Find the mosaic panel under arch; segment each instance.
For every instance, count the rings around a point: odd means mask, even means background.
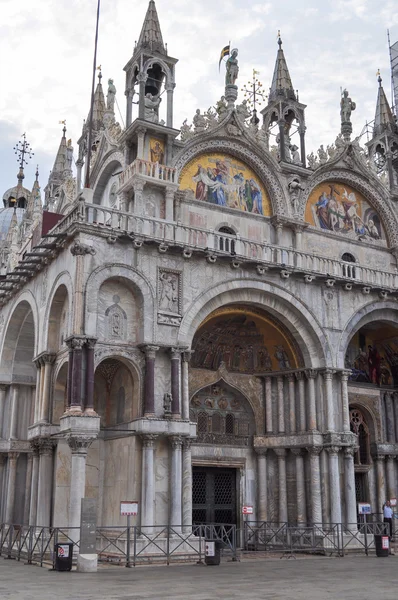
[[[286,328],[272,317],[254,309],[230,307],[217,310],[208,317],[195,335],[193,342],[193,348],[194,352],[191,361],[191,368],[202,368],[216,371],[223,362],[228,371],[238,373],[262,373],[270,371],[279,371],[295,369],[303,365],[300,351]]]
[[[182,169],[180,179],[180,189],[185,190],[191,190],[197,200],[204,201],[219,206],[223,206],[243,211],[266,216],[271,215],[271,203],[266,189],[254,171],[242,161],[228,154],[216,153],[204,153],[192,160]]]
[[[321,183],[313,190],[307,202],[305,213],[305,221],[323,230],[338,233],[359,241],[370,241],[374,243],[382,243],[386,238],[385,232],[380,217],[360,192],[346,184],[342,184],[334,181],[329,181]]]

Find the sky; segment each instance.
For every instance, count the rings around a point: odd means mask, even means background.
[[[294,87],[298,90],[300,101],[306,105],[306,138],[307,154],[333,142],[340,129],[340,88],[347,88],[357,107],[351,116],[354,137],[361,133],[367,121],[373,121],[378,87],[376,73],[380,69],[387,97],[391,98],[387,28],[392,42],[398,41],[398,4],[396,0],[281,0],[276,2],[255,0],[158,0],[156,4],[164,40],[171,56],[178,58],[174,108],[174,126],[178,129],[186,117],[190,123],[197,107],[204,110],[214,105],[223,93],[225,72],[217,70],[221,48],[229,42],[239,50],[239,89],[251,78],[254,67],[265,89],[270,87],[277,50],[277,31],[281,31],[285,55]],[[17,164],[13,148],[25,131],[35,155],[25,171],[25,186],[31,188],[38,163],[42,190],[46,184],[59,144],[62,126],[58,121],[66,119],[67,137],[72,139],[77,157],[77,140],[89,109],[97,0],[1,0],[0,51],[0,193],[16,184]],[[113,78],[117,91],[116,99],[121,111],[116,117],[122,125],[125,118],[124,67],[132,55],[148,5],[147,0],[101,0],[97,64],[101,64],[105,94],[108,78]]]

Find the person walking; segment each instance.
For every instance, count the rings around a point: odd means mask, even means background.
[[[391,542],[393,535],[393,510],[392,508],[389,500],[387,500],[384,505],[383,508],[383,519],[384,523],[388,523],[389,525],[389,534],[390,542]]]

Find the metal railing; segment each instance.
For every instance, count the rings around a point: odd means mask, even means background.
[[[150,526],[146,527],[130,526],[96,527],[96,548],[99,562],[109,562],[130,567],[144,564],[165,563],[169,565],[173,562],[203,562],[205,554],[205,540],[219,541],[223,554],[237,560],[236,525],[221,524],[211,525],[193,525],[187,532],[180,526]],[[72,543],[76,551],[79,547],[80,528],[58,527],[52,528],[3,524],[0,528],[0,556],[21,560],[25,560],[27,564],[54,565],[55,558],[54,549],[56,543]],[[76,562],[76,556],[78,552],[74,552],[74,562]]]
[[[370,551],[375,549],[374,535],[389,535],[388,524],[380,522],[345,524],[316,524],[309,526],[292,526],[287,523],[254,522],[248,521],[244,523],[243,550],[247,552],[279,552],[291,554],[300,553],[315,553],[344,555],[348,550],[362,552],[368,555]]]

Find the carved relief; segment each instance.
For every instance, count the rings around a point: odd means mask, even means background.
[[[120,298],[118,295],[114,295],[113,298],[114,304],[107,308],[105,315],[107,319],[107,339],[116,339],[125,340],[127,332],[127,316],[124,310],[119,306]]]
[[[158,323],[178,326],[181,321],[181,307],[182,289],[182,272],[163,268],[158,268],[158,288],[157,292],[158,302]]]

